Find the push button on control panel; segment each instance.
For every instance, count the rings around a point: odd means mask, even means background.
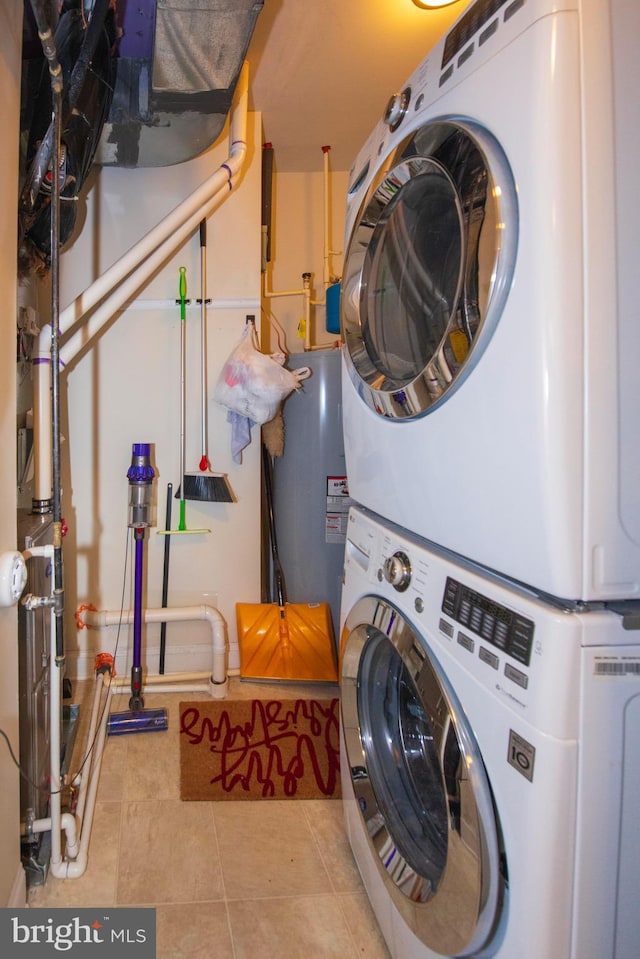
[[[485,647],[481,646],[479,650],[479,659],[496,670],[499,668],[499,658]]]
[[[510,663],[505,664],[504,673],[507,678],[514,682],[522,688],[527,690],[528,684],[528,676],[523,672],[513,667]]]

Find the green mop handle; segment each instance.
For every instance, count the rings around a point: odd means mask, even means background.
[[[179,505],[179,531],[186,531],[186,505],[184,495],[184,467],[185,445],[185,419],[186,415],[185,406],[186,399],[185,394],[185,367],[186,359],[185,355],[186,325],[186,296],[187,290],[186,267],[179,267],[179,288],[181,331],[181,431],[180,454],[180,487],[181,491]]]
[[[181,321],[186,321],[186,296],[187,292],[186,269],[185,267],[179,267],[179,287],[180,309],[180,315]]]

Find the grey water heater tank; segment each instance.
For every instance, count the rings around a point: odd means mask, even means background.
[[[340,600],[348,505],[348,497],[341,415],[341,353],[336,350],[289,355],[286,366],[291,369],[310,367],[312,375],[304,381],[302,389],[288,397],[284,404],[283,413],[285,428],[284,455],[274,459],[274,510],[278,552],[283,571],[288,601],[296,603],[327,602],[331,607],[336,643],[339,639]]]

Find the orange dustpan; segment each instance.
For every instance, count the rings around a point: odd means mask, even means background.
[[[296,604],[286,602],[282,604],[236,604],[236,612],[240,651],[240,670],[241,678],[321,682],[337,682],[338,677],[331,617],[328,604]]]
[[[240,674],[242,679],[303,681],[318,682],[338,682],[338,673],[334,636],[329,603],[289,603],[286,599],[284,581],[278,555],[275,531],[271,477],[271,462],[267,448],[263,443],[263,465],[273,563],[273,573],[278,602],[256,604],[236,603],[236,614],[240,655]]]

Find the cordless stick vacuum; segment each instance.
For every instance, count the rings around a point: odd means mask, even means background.
[[[166,709],[144,709],[144,701],[142,693],[142,597],[145,531],[151,525],[152,483],[155,474],[150,462],[150,444],[133,444],[131,465],[127,474],[129,485],[129,515],[128,526],[134,530],[135,550],[133,641],[133,664],[131,670],[131,694],[128,711],[109,714],[107,730],[110,735],[115,735],[133,732],[167,731],[168,725]]]

